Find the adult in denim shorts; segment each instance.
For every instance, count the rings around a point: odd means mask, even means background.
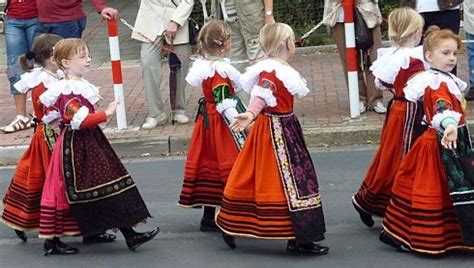
[[[5,19],[4,31],[5,35],[7,59],[7,74],[10,84],[10,91],[14,98],[16,110],[16,116],[10,124],[1,128],[4,132],[9,133],[24,129],[30,127],[31,119],[27,116],[26,107],[26,94],[21,94],[14,88],[14,84],[20,80],[20,75],[22,72],[18,63],[18,57],[31,50],[35,32],[39,24],[36,0],[8,0],[7,5],[7,11]]]
[[[82,0],[37,0],[38,4],[39,19],[42,25],[38,29],[37,33],[49,33],[56,34],[64,38],[81,38],[83,32],[86,26],[86,15],[83,9]],[[106,19],[115,19],[118,15],[118,11],[107,6],[103,0],[90,0],[90,1],[97,11],[99,13]]]

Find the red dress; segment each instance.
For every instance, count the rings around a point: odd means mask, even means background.
[[[419,128],[422,114],[421,103],[407,101],[403,90],[409,78],[419,72],[424,71],[425,67],[423,61],[422,47],[415,48],[387,48],[379,50],[379,56],[371,67],[379,88],[391,91],[395,95],[390,104],[382,131],[380,143],[377,153],[371,163],[360,188],[353,198],[354,204],[364,211],[374,216],[383,217],[387,206],[390,199],[393,180],[403,157],[408,151],[420,133],[416,128]]]
[[[53,121],[58,114],[54,111],[46,109],[39,101],[39,96],[48,89],[44,85],[49,85],[58,79],[38,68],[29,73],[25,73],[20,80],[15,86],[21,92],[26,93],[30,88],[32,93],[32,103],[35,116],[38,122],[34,131],[31,142],[29,146],[19,161],[10,185],[3,200],[4,208],[1,219],[6,224],[14,229],[24,231],[39,228],[40,201],[46,174],[51,158],[51,151],[56,138],[54,131],[43,123],[43,117],[48,114],[46,121]]]
[[[194,86],[201,85],[204,97],[200,101],[198,114],[191,139],[185,164],[183,186],[178,204],[183,207],[208,206],[220,206],[223,192],[228,176],[246,136],[240,132],[242,139],[239,143],[239,137],[229,129],[228,123],[233,120],[220,113],[224,110],[233,109],[237,111],[236,107],[237,101],[233,99],[235,92],[233,84],[237,84],[241,74],[235,68],[223,62],[197,60],[190,70],[186,80]]]
[[[318,184],[314,167],[306,147],[299,122],[293,112],[293,95],[305,96],[308,91],[305,80],[292,68],[273,60],[269,59],[260,62],[248,69],[247,73],[243,74],[241,80],[243,88],[252,90],[252,94],[264,99],[267,106],[257,117],[243,148],[238,157],[228,179],[221,208],[216,217],[216,224],[228,235],[266,239],[295,239],[300,243],[307,243],[323,240],[325,229]]]
[[[469,135],[461,135],[461,129],[465,127],[465,114],[460,104],[462,93],[447,75],[430,70],[416,76],[408,82],[405,92],[408,100],[415,100],[424,99],[425,122],[430,126],[416,141],[412,148],[402,161],[393,183],[392,196],[383,221],[383,229],[397,240],[413,250],[422,253],[437,254],[456,249],[474,249],[464,245],[462,234],[458,218],[453,209],[453,202],[449,195],[448,178],[440,151],[439,138],[443,130],[440,123],[448,117],[458,122],[458,141],[467,139],[470,147]]]

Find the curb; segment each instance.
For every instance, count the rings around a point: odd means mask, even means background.
[[[379,143],[382,125],[362,125],[360,126],[310,127],[303,128],[304,135],[306,143],[309,148],[327,148],[340,146],[377,144]],[[117,154],[120,158],[125,159],[149,157],[159,157],[175,155],[185,155],[191,135],[191,133],[187,134],[153,138],[154,137],[136,138],[117,138],[109,140]],[[28,146],[22,145],[20,146],[14,146],[0,147],[0,165],[7,165],[16,164],[19,159]],[[467,121],[469,129],[474,129],[474,120]]]
[[[120,158],[125,159],[147,157],[160,157],[174,155],[182,155],[186,154],[191,134],[176,135],[164,137],[162,136],[155,138],[151,137],[137,138],[117,138],[109,140],[117,154]],[[379,142],[381,126],[375,126],[365,125],[366,126],[316,127],[307,127],[303,129],[305,140],[308,147],[315,147],[324,148],[337,146],[375,144]],[[12,146],[0,147],[0,165],[6,165],[15,164],[29,145],[21,145],[19,146]]]

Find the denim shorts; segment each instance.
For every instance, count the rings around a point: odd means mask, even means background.
[[[72,20],[63,22],[47,23],[41,23],[40,27],[36,30],[38,34],[43,33],[49,33],[58,35],[64,38],[81,38],[83,32],[86,26],[86,17],[75,20]]]
[[[5,36],[7,60],[7,74],[10,84],[10,93],[13,95],[21,94],[13,87],[15,83],[20,80],[20,75],[23,73],[18,62],[18,57],[24,54],[32,49],[32,45],[37,27],[39,26],[39,22],[37,18],[29,19],[16,19],[7,17],[5,19],[4,32]]]

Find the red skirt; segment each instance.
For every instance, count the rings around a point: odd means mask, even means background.
[[[464,245],[458,219],[453,210],[452,200],[449,195],[448,183],[438,145],[437,134],[434,129],[429,129],[418,139],[411,150],[402,161],[398,172],[395,178],[392,190],[392,197],[388,206],[383,223],[384,230],[400,242],[417,252],[432,254],[440,254],[450,250],[461,249],[474,249]]]
[[[220,206],[221,204],[223,191],[230,172],[239,152],[228,127],[221,115],[216,111],[215,104],[206,104],[208,126],[205,125],[205,121],[203,116],[199,115],[194,128],[185,164],[185,170],[183,186],[178,204],[183,207],[208,206]]]
[[[1,218],[3,222],[14,229],[23,231],[36,229],[39,227],[40,211],[40,201],[44,183],[51,156],[51,151],[46,141],[43,125],[39,124],[37,127],[30,144],[26,151],[20,159],[14,174],[10,185],[6,192],[3,202],[4,206],[4,210]]]
[[[394,101],[382,131],[380,145],[376,154],[368,170],[359,190],[353,199],[356,205],[364,211],[374,216],[383,217],[391,195],[393,181],[403,156],[404,129],[406,118],[407,102],[398,101]]]
[[[50,165],[48,169],[41,199],[40,223],[39,228],[39,237],[41,238],[50,239],[54,237],[60,237],[66,235],[79,235],[80,233],[79,227],[70,209],[66,195],[66,189],[62,169],[62,141],[64,137],[64,132],[59,137],[55,145]]]
[[[216,217],[216,223],[224,232],[233,236],[249,237],[267,239],[282,239],[286,240],[295,238],[287,200],[279,172],[271,138],[270,125],[267,116],[259,115],[256,120],[252,130],[246,141],[243,149],[240,153],[230,174],[225,188],[222,206]]]

